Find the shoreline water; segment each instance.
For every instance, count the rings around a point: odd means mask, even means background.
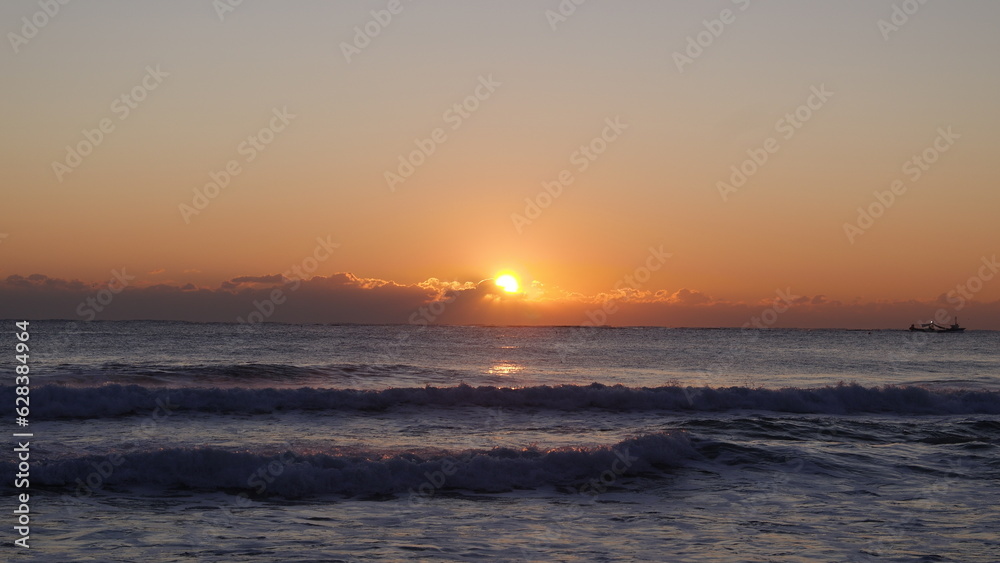
[[[276,325],[249,336],[232,326],[161,322],[87,323],[37,322],[33,328],[31,482],[32,554],[47,559],[259,561],[284,560],[501,560],[660,559],[668,552],[675,561],[894,561],[919,557],[990,562],[1000,557],[1000,542],[990,538],[999,509],[983,500],[1000,494],[994,480],[1000,464],[1000,363],[993,334],[972,332],[957,339],[925,338],[916,347],[906,331],[765,330],[748,339],[742,329],[617,329],[592,331],[567,347],[572,328],[446,327],[423,330],[392,351],[394,362],[378,362],[399,331],[382,326]],[[12,398],[12,387],[1,387],[0,402]]]

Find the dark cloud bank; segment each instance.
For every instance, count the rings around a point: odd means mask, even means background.
[[[823,328],[905,328],[912,323],[936,318],[941,322],[956,315],[971,329],[1000,329],[1000,301],[980,302],[943,295],[928,301],[889,301],[845,303],[821,296],[801,296],[779,290],[774,298],[754,303],[720,301],[693,290],[646,292],[631,290],[593,296],[548,291],[536,299],[501,294],[490,281],[463,284],[433,280],[412,286],[343,273],[306,280],[289,280],[280,275],[242,276],[228,280],[216,288],[163,284],[141,286],[124,274],[108,283],[98,284],[52,278],[38,274],[27,276],[12,275],[0,282],[0,317],[9,319],[130,320],[178,320],[198,322],[258,322],[403,324],[567,325],[608,324],[617,326],[778,327]]]

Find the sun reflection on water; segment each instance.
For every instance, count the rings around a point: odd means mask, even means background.
[[[508,362],[496,363],[488,369],[486,373],[499,376],[511,376],[523,371],[523,366],[515,363]]]

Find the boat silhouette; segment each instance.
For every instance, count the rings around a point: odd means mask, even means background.
[[[940,325],[934,322],[917,324],[911,324],[909,331],[919,332],[942,333],[959,333],[964,332],[965,328],[959,326],[956,316],[955,323],[948,326]]]

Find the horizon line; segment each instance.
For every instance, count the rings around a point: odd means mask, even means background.
[[[912,332],[907,328],[874,328],[822,327],[794,327],[698,326],[630,325],[547,325],[513,324],[509,325],[477,324],[429,323],[425,325],[417,325],[409,323],[368,323],[334,322],[325,323],[313,322],[298,322],[266,321],[255,323],[232,321],[201,321],[158,319],[101,319],[87,320],[56,318],[38,319],[10,318],[0,320],[4,322],[62,322],[86,324],[97,323],[121,323],[144,322],[177,323],[207,325],[218,324],[253,327],[259,325],[310,326],[402,327],[427,328],[433,327],[446,328],[576,328],[599,329],[638,329],[699,330],[748,330],[769,331],[780,330],[813,331],[821,330],[828,331],[868,332],[875,331],[885,332],[889,331]],[[976,329],[966,328],[966,332],[1000,332],[998,329]],[[918,331],[921,334],[938,334]]]

